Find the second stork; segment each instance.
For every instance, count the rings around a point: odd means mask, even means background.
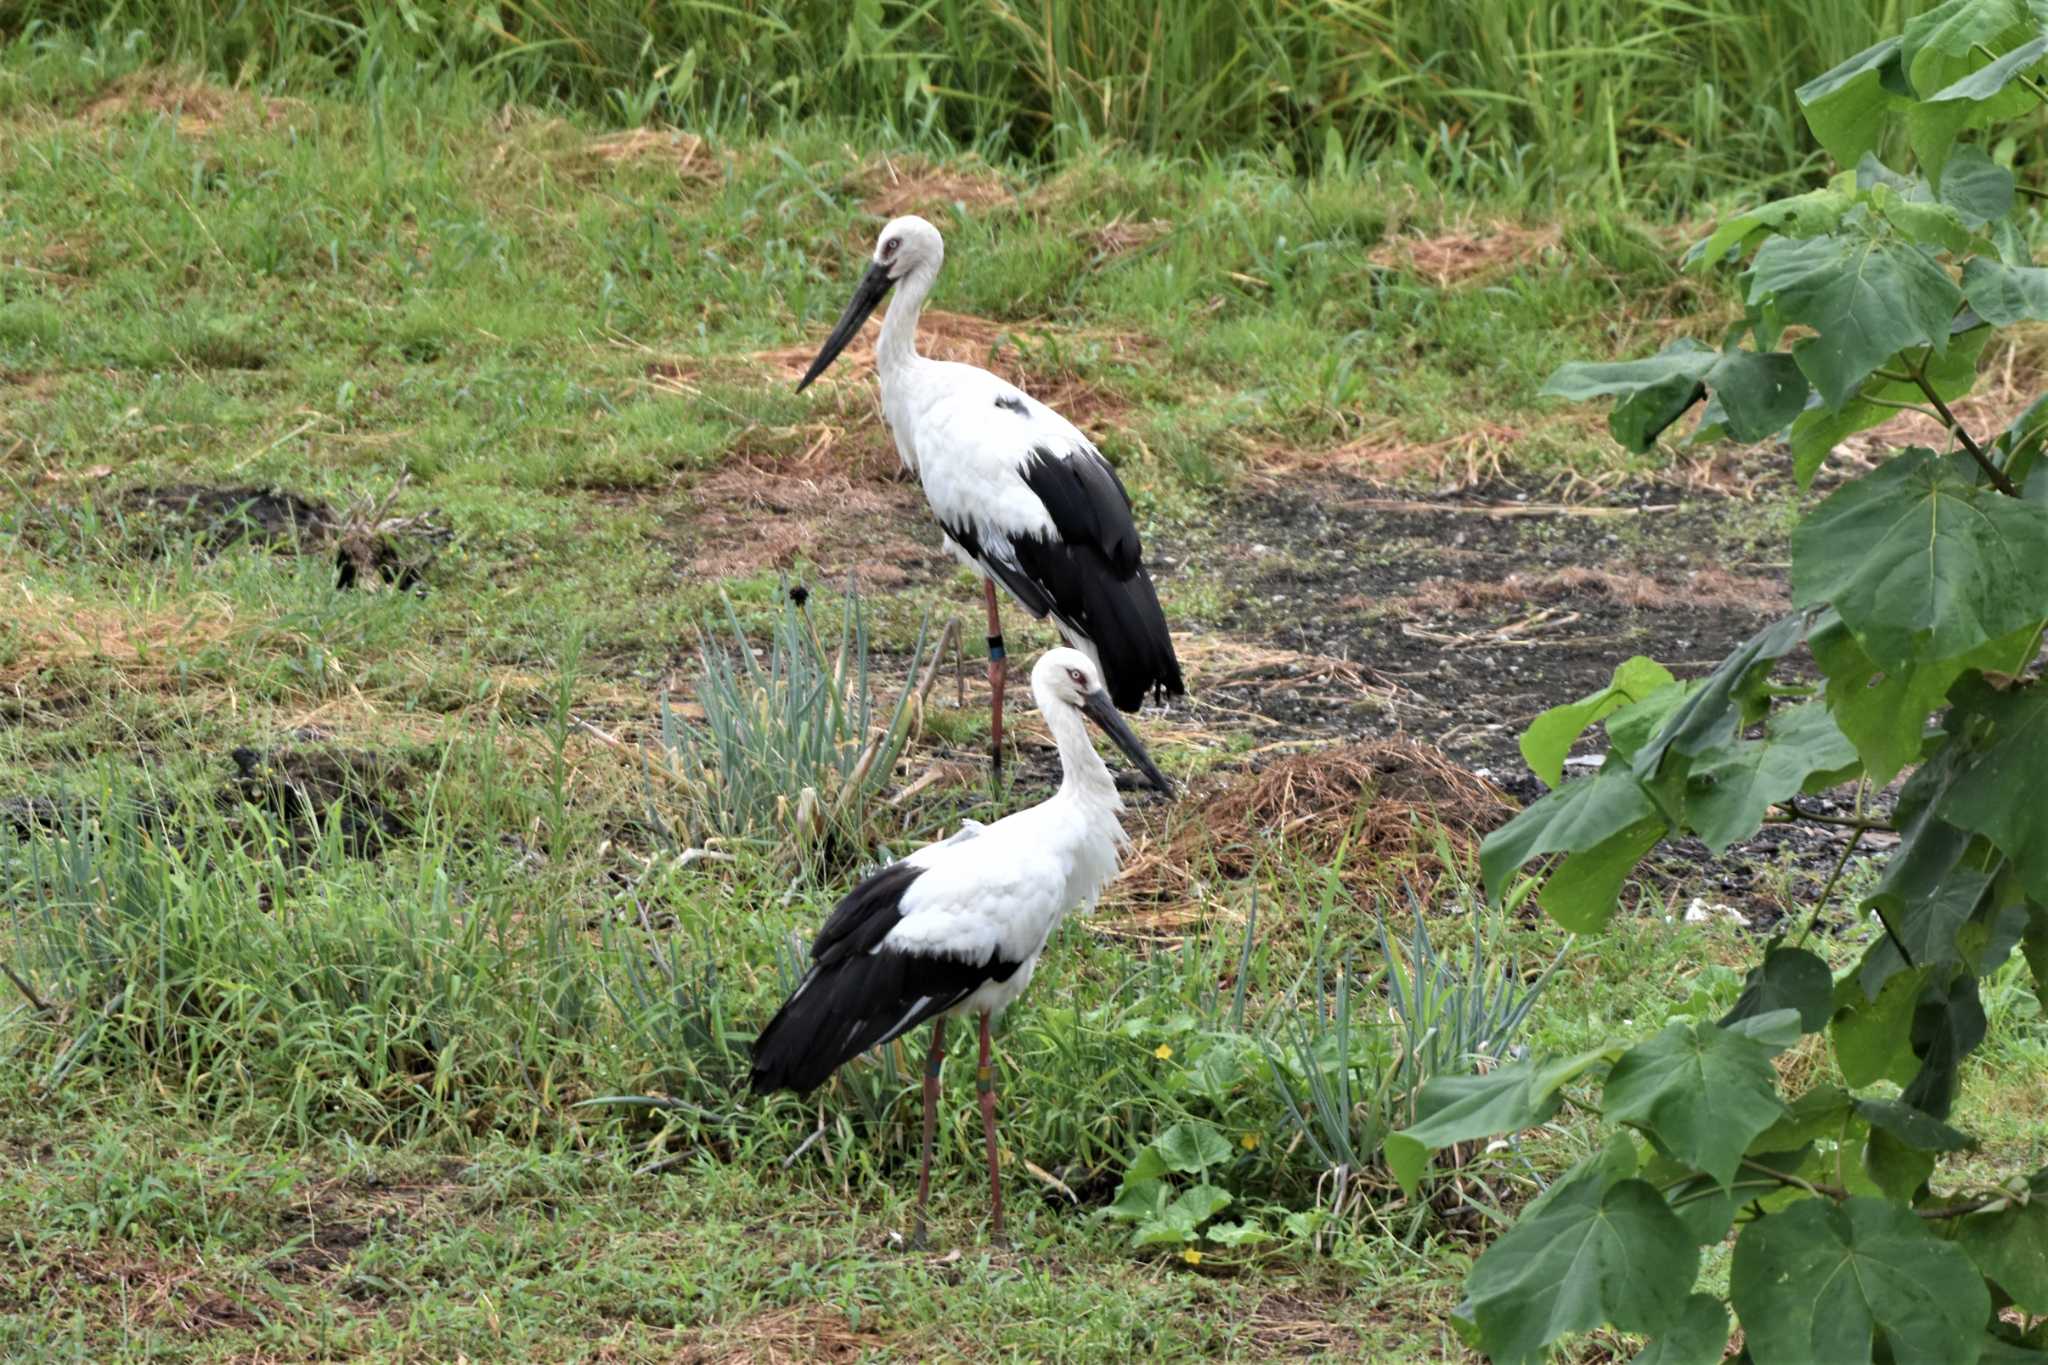
[[[1178,697],[1186,691],[1172,640],[1147,569],[1128,496],[1117,474],[1086,436],[1059,414],[985,369],[920,356],[914,346],[917,321],[944,259],[943,241],[935,226],[909,215],[885,225],[857,291],[797,388],[807,387],[832,363],[894,286],[876,348],[883,413],[905,465],[917,476],[953,553],[982,574],[987,612],[994,765],[1001,772],[1005,656],[996,591],[998,582],[1034,617],[1051,619],[1069,643],[1094,659],[1116,707],[1135,712],[1149,696]]]

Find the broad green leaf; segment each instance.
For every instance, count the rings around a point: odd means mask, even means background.
[[[1548,874],[1537,897],[1540,907],[1561,926],[1575,932],[1594,932],[1603,929],[1618,908],[1618,897],[1627,876],[1669,830],[1662,816],[1632,825],[1592,848],[1567,854]]]
[[[2033,1175],[2028,1183],[2024,1202],[2016,1198],[2003,1210],[1968,1215],[1954,1226],[1954,1237],[1983,1274],[1995,1281],[2022,1311],[2035,1315],[2048,1314],[2048,1169]]]
[[[1793,356],[1782,352],[1757,352],[1737,348],[1726,351],[1705,380],[1717,399],[1729,434],[1742,442],[1764,441],[1788,427],[1803,411],[1811,388]]]
[[[1655,1337],[1632,1359],[1632,1365],[1721,1365],[1730,1336],[1729,1312],[1721,1299],[1710,1295],[1695,1293],[1687,1299],[1678,1322]]]
[[[1766,230],[1789,237],[1809,237],[1832,232],[1856,200],[1840,186],[1831,186],[1775,201],[1720,222],[1710,236],[1695,244],[1682,261],[1683,269],[1706,269],[1731,256],[1738,256],[1749,239]]]
[[[1902,1091],[1899,1099],[1937,1118],[1945,1118],[1951,1109],[1963,1059],[1981,1043],[1988,1028],[1974,973],[1964,970],[1945,980],[1938,976],[1927,983],[1914,1007],[1909,1041],[1914,1055],[1921,1060],[1920,1069]]]
[[[1660,435],[1683,416],[1695,404],[1707,398],[1707,389],[1700,380],[1675,376],[1639,390],[1617,403],[1609,415],[1609,433],[1626,449],[1639,454],[1650,452]]]
[[[2022,951],[2034,978],[2036,997],[2044,1013],[2048,1013],[2048,907],[2032,903],[2028,908],[2028,918],[2023,940]]]
[[[1255,1220],[1248,1219],[1234,1223],[1220,1223],[1207,1228],[1203,1234],[1206,1239],[1220,1246],[1235,1247],[1255,1244],[1272,1240],[1272,1236]]]
[[[2022,322],[2048,320],[2048,268],[2012,266],[1981,256],[1970,259],[1965,265],[1961,285],[1972,309],[1992,325],[2001,326]]]
[[[1840,1365],[1873,1360],[1875,1332],[1881,1329],[1897,1365],[1969,1365],[1976,1359],[1983,1326],[1990,1314],[1990,1298],[1976,1269],[1959,1249],[1935,1237],[1910,1210],[1883,1199],[1857,1197],[1837,1205],[1810,1198],[1750,1223],[1737,1240],[1730,1279],[1731,1296],[1751,1356],[1759,1365],[1823,1361]]]
[[[1852,400],[1873,371],[1910,346],[1945,349],[1961,291],[1944,267],[1922,248],[1899,241],[1851,233],[1807,239],[1773,238],[1760,247],[1750,274],[1749,303],[1772,303],[1783,322],[1803,324],[1819,334],[1794,343],[1793,354],[1801,369],[1833,410]]]
[[[1667,715],[1654,737],[1633,755],[1632,767],[1639,779],[1654,778],[1667,752],[1675,748],[1681,754],[1696,755],[1727,744],[1741,729],[1761,718],[1767,701],[1761,689],[1771,663],[1798,645],[1804,637],[1810,619],[1804,612],[1796,612],[1761,629],[1730,654]]]
[[[1886,669],[1961,655],[2039,620],[2048,595],[2048,509],[2032,507],[1975,484],[1973,463],[1966,456],[1942,457],[1915,447],[1835,491],[1794,530],[1791,543],[1793,600],[1803,608],[1831,602],[1872,661]]]
[[[1479,1259],[1467,1279],[1468,1308],[1489,1357],[1502,1362],[1531,1359],[1559,1337],[1610,1323],[1623,1331],[1660,1333],[1682,1322],[1698,1265],[1698,1250],[1656,1189],[1638,1178],[1615,1178],[1612,1163],[1603,1154],[1580,1164],[1543,1194]]]
[[[1686,821],[1717,856],[1735,842],[1756,833],[1770,807],[1809,789],[1810,780],[1827,787],[1852,777],[1858,761],[1855,747],[1843,736],[1824,704],[1808,702],[1779,710],[1769,717],[1764,739],[1733,739],[1697,754],[1688,772],[1685,808]]]
[[[2048,771],[2048,690],[2036,685],[2002,692],[1975,680],[1961,685],[1951,694],[1974,731],[1989,722],[1989,738],[1959,755],[1955,772],[1932,802],[1940,818],[1959,828],[1984,835],[2012,860],[2031,899],[2048,903],[2048,803],[2025,798]],[[2038,598],[2030,608],[2039,613],[2047,603]],[[2035,514],[2048,523],[2048,507]]]
[[[1988,62],[2022,44],[2039,32],[2040,17],[2020,0],[1945,0],[1905,22],[1900,57],[1912,89],[1924,100],[1981,70]],[[1993,57],[1982,55],[1979,48],[1988,48]]]
[[[1197,1174],[1229,1160],[1232,1154],[1230,1143],[1213,1124],[1191,1120],[1174,1124],[1148,1146],[1163,1160],[1166,1170],[1180,1173]]]
[[[1975,1139],[1940,1120],[1899,1100],[1878,1098],[1855,1100],[1855,1112],[1875,1129],[1883,1130],[1915,1150],[1931,1152],[1948,1152],[1973,1149],[1977,1144]]]
[[[1836,614],[1829,613],[1808,636],[1808,645],[1827,680],[1826,701],[1842,733],[1854,744],[1873,784],[1885,784],[1922,755],[1928,717],[1943,704],[1952,684],[1968,669],[2014,674],[2030,659],[2037,634],[2030,626],[1960,656],[1942,660],[1925,660],[1883,671],[1871,660]]]
[[[1909,965],[1940,966],[1962,961],[1963,951],[1958,937],[1990,890],[1998,858],[1986,843],[1944,819],[1947,797],[1970,755],[1969,745],[1952,734],[1930,761],[1918,768],[1903,786],[1894,813],[1901,844],[1886,863],[1884,876],[1862,904],[1881,918],[1889,933],[1886,941],[1873,945],[1857,972],[1866,995],[1876,990],[1885,978]]]
[[[1747,1154],[1798,1148],[1823,1138],[1840,1141],[1856,1121],[1854,1098],[1838,1086],[1822,1083],[1790,1103],[1784,1116],[1754,1139]]]
[[[1900,101],[1902,77],[1902,38],[1895,37],[1876,44],[1798,88],[1797,97],[1807,121],[1819,142],[1842,165],[1854,165],[1863,154],[1874,148],[1883,132],[1883,113]]]
[[[1657,436],[1706,393],[1701,382],[1718,361],[1720,354],[1688,338],[1679,338],[1654,357],[1628,362],[1566,364],[1552,375],[1540,395],[1580,401],[1609,394],[1620,398],[1610,415],[1610,432],[1626,447],[1639,453],[1649,451]]]
[[[1749,972],[1742,991],[1730,1012],[1719,1021],[1724,1027],[1743,1020],[1786,1008],[1797,1012],[1802,1032],[1818,1032],[1825,1028],[1833,1012],[1833,978],[1827,964],[1816,955],[1796,947],[1773,946],[1767,949],[1764,961]]]
[[[1597,1049],[1542,1063],[1530,1060],[1499,1066],[1481,1076],[1436,1076],[1425,1083],[1417,1099],[1417,1122],[1385,1139],[1385,1153],[1390,1171],[1412,1199],[1433,1152],[1457,1143],[1516,1133],[1544,1122],[1559,1109],[1561,1088],[1610,1055],[1610,1049]]]
[[[1105,1210],[1106,1216],[1121,1221],[1143,1223],[1156,1220],[1164,1211],[1170,1192],[1167,1186],[1156,1178],[1132,1180],[1127,1174],[1115,1199]]]
[[[1707,682],[1706,677],[1687,681],[1651,694],[1641,701],[1629,704],[1608,717],[1605,724],[1610,746],[1609,763],[1633,765],[1635,755],[1659,733],[1673,711],[1690,700]]]
[[[1574,743],[1588,726],[1674,682],[1671,673],[1661,665],[1638,655],[1617,666],[1608,686],[1586,697],[1542,712],[1526,729],[1520,739],[1521,753],[1533,772],[1549,786],[1558,787],[1562,781],[1562,765]]]
[[[1988,222],[2004,219],[2011,211],[2015,200],[2016,182],[2012,172],[1994,161],[1981,147],[1966,144],[1952,152],[1941,171],[1939,194],[1940,201],[1955,209],[1965,224],[1972,229],[1982,229]],[[1967,296],[1969,284],[1965,273],[1965,291]]]
[[[1889,1198],[1909,1204],[1918,1199],[1934,1169],[1934,1154],[1915,1149],[1886,1130],[1873,1128],[1869,1133],[1862,1152],[1862,1168],[1872,1184]]]
[[[1570,928],[1598,926],[1612,911],[1612,902],[1628,866],[1610,866],[1630,848],[1645,852],[1664,827],[1646,793],[1626,772],[1603,770],[1595,776],[1570,782],[1539,799],[1482,841],[1480,866],[1489,895],[1498,900],[1516,870],[1544,854],[1564,853],[1583,863],[1578,878],[1545,907]]]
[[[2020,82],[2023,75],[2048,56],[2048,37],[2037,36],[1911,105],[1907,112],[1907,136],[1921,165],[1931,175],[1941,174],[1956,137],[1964,128],[2013,117],[2029,108],[2035,96]]]
[[[1972,239],[1958,211],[1946,204],[1903,196],[1888,186],[1878,186],[1872,192],[1872,202],[1894,230],[1908,241],[1919,245],[1947,250],[1958,257],[1968,253]]]
[[[1910,1056],[1910,1029],[1915,1007],[1929,975],[1927,968],[1915,968],[1886,978],[1875,996],[1868,996],[1853,973],[1845,987],[1852,1000],[1838,1011],[1830,1028],[1837,1061],[1846,1082],[1853,1087],[1862,1087],[1893,1075],[1901,1067],[1901,1059]]]
[[[1183,1244],[1197,1239],[1199,1223],[1230,1204],[1232,1196],[1214,1185],[1203,1183],[1184,1192],[1165,1206],[1155,1217],[1144,1222],[1133,1233],[1132,1244],[1136,1246]]]
[[[1708,1021],[1674,1021],[1655,1037],[1629,1050],[1616,1062],[1604,1089],[1603,1107],[1606,1118],[1638,1127],[1665,1151],[1728,1185],[1749,1142],[1784,1114],[1770,1057],[1779,1049]]]
[[[1896,416],[1898,409],[1886,404],[1925,404],[1924,393],[1911,381],[1874,379],[1867,381],[1857,397],[1838,410],[1831,409],[1816,396],[1792,426],[1787,438],[1793,454],[1795,478],[1805,487],[1835,447],[1849,437]],[[1925,374],[1929,385],[1946,403],[1968,393],[1975,385],[1978,359],[1993,329],[1969,318],[1951,327],[1949,348],[1926,362]],[[1896,356],[1884,369],[1901,374],[1910,371],[1920,352],[1911,359]]]
[[[1644,1178],[1661,1190],[1695,1244],[1699,1246],[1716,1246],[1726,1239],[1737,1207],[1735,1192],[1728,1190],[1712,1177],[1696,1171],[1688,1164],[1657,1151],[1652,1143],[1642,1169]]]
[[[1690,338],[1678,338],[1657,355],[1627,362],[1577,362],[1565,364],[1553,373],[1539,392],[1539,396],[1584,401],[1603,396],[1626,396],[1675,378],[1697,381],[1704,378],[1719,360],[1720,353]]]

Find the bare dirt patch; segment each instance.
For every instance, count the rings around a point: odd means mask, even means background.
[[[1214,543],[1201,549],[1208,570],[1242,585],[1242,599],[1223,624],[1272,645],[1347,663],[1387,690],[1360,690],[1340,677],[1304,677],[1298,686],[1264,687],[1247,699],[1261,713],[1312,734],[1359,739],[1419,737],[1512,790],[1526,774],[1516,744],[1520,730],[1543,709],[1603,687],[1617,661],[1647,653],[1683,674],[1705,669],[1783,609],[1781,569],[1749,560],[1750,550],[1731,543],[1724,499],[1687,499],[1668,488],[1641,489],[1638,500],[1590,509],[1528,502],[1502,487],[1436,498],[1391,500],[1360,481],[1332,477],[1254,493],[1231,508]],[[1206,700],[1243,704],[1228,693]]]
[[[948,206],[969,214],[1016,203],[1016,195],[993,169],[973,164],[940,165],[918,156],[877,159],[864,166],[855,178],[852,188],[862,195],[863,206],[872,214],[886,219],[911,214],[932,217]]]
[[[1560,232],[1556,226],[1532,227],[1506,222],[1458,225],[1426,236],[1395,236],[1372,250],[1367,259],[1381,268],[1407,271],[1445,288],[1463,284],[1488,276],[1505,273],[1538,260],[1560,244]]]

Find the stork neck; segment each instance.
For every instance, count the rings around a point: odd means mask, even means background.
[[[1121,800],[1110,771],[1092,744],[1085,720],[1071,706],[1055,705],[1043,710],[1060,758],[1062,769],[1060,796],[1106,806],[1112,811],[1121,809]]]
[[[935,281],[937,268],[922,264],[912,270],[898,283],[882,323],[876,349],[877,367],[885,377],[901,371],[916,359],[915,332],[924,303]]]

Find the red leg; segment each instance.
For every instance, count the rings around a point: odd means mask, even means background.
[[[927,1059],[923,1084],[923,1140],[915,1220],[910,1244],[913,1249],[922,1249],[927,1245],[926,1214],[935,1133],[936,1111],[940,1090],[940,1074],[944,1051],[943,1044],[945,1016],[941,1015],[933,1021],[931,1044]]]
[[[980,1016],[980,1046],[977,1086],[983,1122],[991,1186],[992,1240],[998,1243],[1005,1241],[1003,1206],[995,1121],[996,1102],[992,1067],[989,1016],[985,1013]]]
[[[989,651],[989,677],[992,699],[991,738],[994,776],[1000,780],[1003,761],[1003,716],[1006,673],[1006,654],[1000,624],[997,593],[992,579],[984,579],[987,614],[987,640]]]

